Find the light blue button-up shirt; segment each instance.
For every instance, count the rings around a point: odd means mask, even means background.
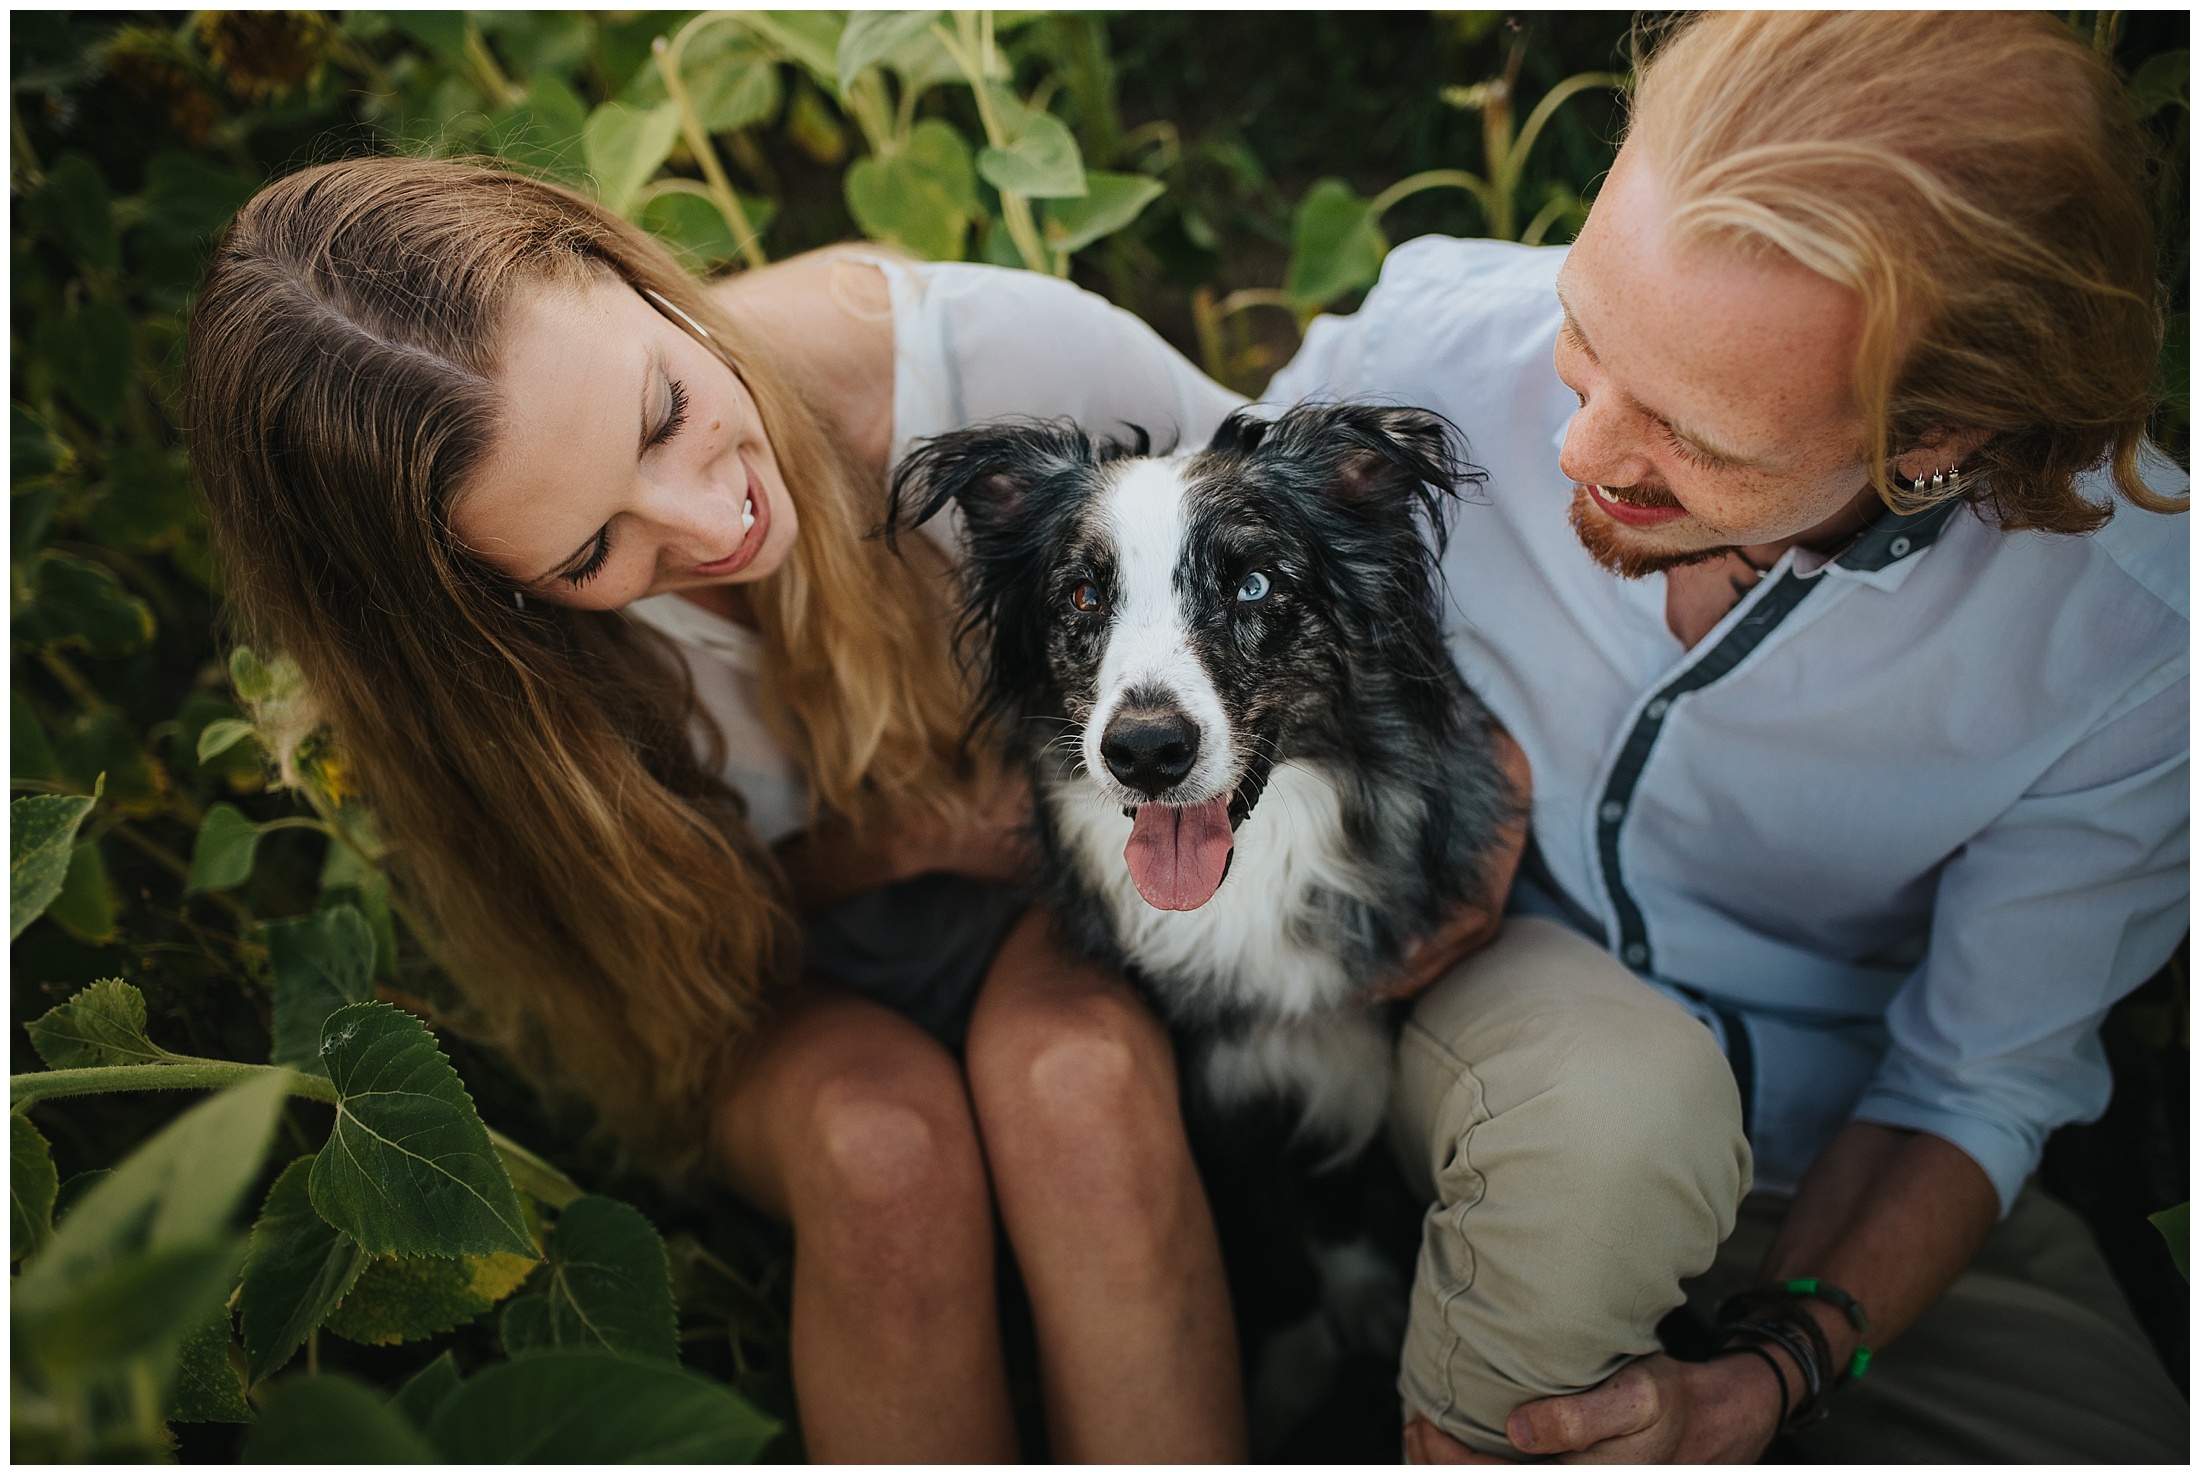
[[[1572,488],[1556,453],[1576,401],[1552,370],[1561,250],[1429,237],[1396,249],[1359,314],[1319,319],[1265,399],[1372,398],[1437,409],[1460,425],[1489,484],[1457,512],[1448,557],[1451,644],[1463,674],[1521,741],[1535,769],[1533,832],[1545,898],[1718,1031],[1743,1084],[1760,1188],[1790,1190],[1833,1132],[1852,1117],[1936,1133],[1978,1160],[2008,1207],[2055,1126],[2099,1114],[2111,1089],[2097,1028],[2108,1007],[2162,965],[2187,927],[2188,572],[2186,520],[2124,506],[2092,537],[2000,532],[1967,509],[1881,524],[1832,560],[1793,549],[1698,646],[1685,651],[1666,625],[1663,577],[1623,581],[1593,564],[1567,524]],[[2182,495],[2186,477],[2158,454],[2143,466],[2150,486]]]

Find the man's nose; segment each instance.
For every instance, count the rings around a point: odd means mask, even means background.
[[[1607,409],[1607,397],[1592,395],[1568,424],[1558,459],[1561,472],[1576,483],[1625,486],[1654,478],[1652,464],[1644,453],[1640,433],[1627,416]]]

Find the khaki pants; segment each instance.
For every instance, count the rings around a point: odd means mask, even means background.
[[[1515,917],[1496,941],[1428,992],[1400,1037],[1391,1136],[1409,1183],[1430,1200],[1398,1385],[1404,1404],[1476,1450],[1511,1455],[1503,1420],[1522,1401],[1594,1387],[1631,1359],[1657,1350],[1656,1324],[1686,1299],[1708,1306],[1753,1279],[1786,1201],[1748,1194],[1751,1162],[1732,1074],[1707,1029],[1592,943],[1547,920]],[[2183,1460],[2185,1407],[2123,1303],[2079,1220],[2030,1191],[1948,1297],[1836,1399],[1834,1415],[1794,1440],[1796,1453],[1810,1460]]]

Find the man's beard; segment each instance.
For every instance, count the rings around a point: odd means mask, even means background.
[[[1647,550],[1627,544],[1614,520],[1594,506],[1589,488],[1577,485],[1568,519],[1586,551],[1599,566],[1621,578],[1633,580],[1719,559],[1734,550],[1728,545],[1681,551]],[[1645,489],[1629,489],[1628,506],[1680,506],[1668,493]]]

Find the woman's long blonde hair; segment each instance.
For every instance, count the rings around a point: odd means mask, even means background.
[[[294,655],[383,825],[401,883],[430,921],[434,946],[500,1043],[586,1094],[622,1139],[660,1162],[691,1158],[712,1082],[799,968],[799,936],[776,864],[746,826],[740,803],[694,746],[695,699],[669,646],[619,615],[515,600],[515,584],[460,547],[446,520],[453,497],[484,462],[499,430],[499,340],[516,292],[609,275],[657,294],[704,327],[753,394],[801,520],[787,565],[751,588],[765,642],[767,713],[804,770],[816,807],[862,822],[886,810],[953,804],[963,718],[962,692],[933,578],[874,539],[884,490],[854,461],[793,372],[725,315],[654,239],[584,198],[546,183],[479,165],[374,157],[309,168],[269,185],[241,210],[215,254],[192,317],[185,371],[187,442],[209,504],[233,610],[248,635]]]
[[[1963,468],[1983,474],[1972,499],[2002,526],[2079,533],[2099,526],[2111,511],[2074,490],[2076,477],[2106,461],[2120,494],[2149,511],[2184,511],[2186,503],[2151,493],[2137,472],[2161,344],[2153,231],[2143,196],[2144,147],[2130,106],[2112,70],[2052,16],[2038,12],[1707,12],[1652,38],[1634,99],[1629,145],[1645,151],[1672,203],[1675,234],[1771,248],[1860,294],[1866,323],[1855,371],[1868,463],[1881,496],[1896,506],[1913,505],[1892,479],[1892,456],[1959,428],[1993,432]]]

